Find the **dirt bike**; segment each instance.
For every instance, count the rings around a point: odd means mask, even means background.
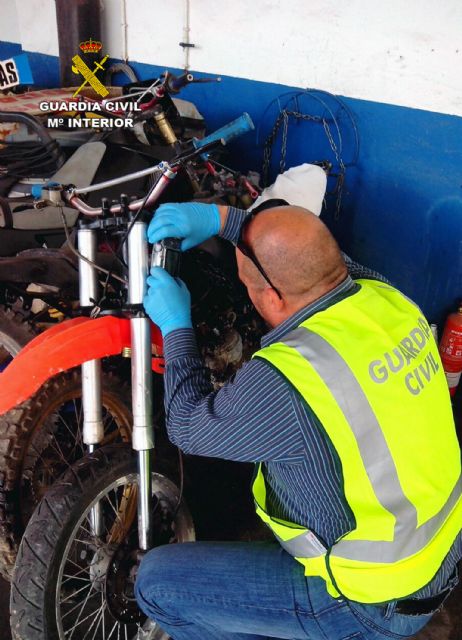
[[[53,372],[68,371],[55,376],[34,394],[31,389],[26,401],[1,418],[0,437],[0,465],[3,470],[3,480],[0,484],[0,573],[8,578],[11,573],[20,539],[26,524],[36,505],[54,480],[73,462],[82,456],[84,451],[81,435],[81,376],[78,369],[67,371],[71,365],[64,361]],[[182,277],[187,281],[193,295],[193,312],[204,357],[213,371],[215,382],[223,381],[234,370],[243,350],[248,356],[257,341],[257,321],[250,311],[251,307],[229,266],[224,269],[215,256],[230,262],[226,247],[217,242],[211,248],[213,255],[204,251],[187,254],[183,259]],[[5,298],[13,307],[0,309],[0,365],[4,368],[25,344],[37,334],[37,330],[50,325],[48,315],[53,311],[57,318],[79,316],[78,297],[78,257],[70,250],[38,249],[24,252],[10,259],[0,259],[0,273],[6,293],[11,292],[33,306],[38,299],[47,305],[27,316],[22,315],[24,305],[16,306],[17,297]],[[130,440],[130,396],[127,384],[130,374],[127,358],[119,355],[106,360],[102,375],[102,400],[105,428],[104,443]],[[205,180],[209,176],[213,183],[210,195],[244,198],[250,191],[255,198],[259,193],[249,184],[229,183],[235,177],[214,169],[214,156],[198,162],[184,161],[176,174],[175,187],[182,178],[181,173],[202,175],[200,195],[204,195]],[[96,258],[100,268],[120,270],[121,259],[116,260],[114,269],[114,254],[105,229],[100,232]],[[111,284],[104,292],[106,308],[120,308],[122,291]],[[51,203],[52,192],[45,189],[39,200],[62,218],[67,204],[58,208]],[[158,192],[156,204],[161,202],[162,198],[182,200],[181,191],[170,189],[167,197]],[[113,189],[126,180],[132,185],[134,174],[110,180]],[[81,189],[73,188],[72,193],[77,198],[82,190],[91,195],[98,192],[92,187]],[[44,352],[41,358],[33,358],[29,366],[36,370],[37,360],[47,363],[48,357]],[[88,212],[92,210],[86,202],[80,201],[80,209]],[[30,292],[30,281],[38,282],[38,288]],[[240,120],[244,129],[250,125],[247,117]],[[161,422],[161,410],[158,406],[156,422]],[[67,339],[64,334],[58,333],[57,342]],[[153,174],[155,169],[151,167],[142,174]],[[137,203],[124,203],[124,207],[136,207]],[[78,214],[79,210],[67,206],[68,210]],[[95,188],[107,188],[107,181]],[[202,142],[198,138],[194,143],[199,148]],[[226,193],[221,190],[225,180],[227,189]],[[23,379],[23,374],[18,374],[16,380]],[[104,332],[99,337],[104,344]],[[76,343],[76,353],[82,346]],[[96,337],[96,323],[92,335]]]
[[[228,139],[250,125],[242,120],[212,137],[198,142],[173,162],[160,164],[157,182],[144,199],[131,202],[125,196],[117,206],[106,202],[99,208],[92,208],[82,200],[77,189],[59,189],[46,195],[60,207],[64,202],[75,207],[91,221],[81,224],[78,233],[81,307],[90,314],[66,321],[41,334],[25,347],[2,374],[2,411],[28,397],[55,373],[82,365],[83,439],[78,443],[70,439],[69,451],[63,451],[63,461],[71,460],[79,446],[89,452],[69,469],[68,474],[46,494],[31,519],[19,552],[12,595],[12,626],[14,637],[97,637],[123,637],[164,638],[163,632],[138,612],[133,595],[133,581],[140,555],[153,545],[194,539],[194,527],[180,490],[167,477],[151,472],[151,455],[154,444],[152,371],[163,372],[161,335],[143,314],[142,303],[148,266],[146,235],[146,211],[154,207],[182,166],[206,154],[223,138]],[[236,304],[235,288],[209,258],[207,289],[215,276],[220,282],[220,297],[225,299],[225,308],[215,309],[217,302],[210,296],[211,308],[204,309],[204,285],[200,294],[202,310],[196,311],[195,323],[200,332],[214,336],[215,350],[208,335],[205,339],[211,364],[226,363],[222,371],[215,371],[217,384],[248,355],[245,351],[258,333],[255,315],[244,298],[240,309],[230,308],[230,299]],[[133,428],[127,427],[135,453],[131,455],[129,445],[107,444],[117,429],[106,432],[102,407],[101,358],[123,354],[131,360]],[[102,296],[98,278],[101,268],[96,261],[97,234],[108,234],[115,260],[113,272],[104,273]],[[40,469],[40,479],[55,470],[49,468],[46,449],[58,425],[50,424],[35,440]],[[159,260],[168,262],[179,255],[174,246],[165,244],[153,252]],[[186,276],[196,260],[185,257]],[[213,325],[206,326],[201,314]],[[220,328],[213,326],[215,319],[221,323]]]
[[[39,500],[68,466],[84,454],[81,432],[81,379],[79,370],[75,369],[55,376],[21,404],[0,417],[0,463],[5,479],[0,484],[0,571],[6,578],[10,575],[24,528]],[[181,275],[192,293],[194,322],[203,358],[210,369],[217,387],[232,375],[243,359],[248,359],[256,348],[263,329],[242,287],[238,284],[229,245],[217,241],[208,243],[207,251],[192,251],[182,255]],[[128,358],[114,355],[105,360],[102,375],[102,400],[105,413],[105,442],[118,438],[124,441],[130,440],[130,405],[127,381],[130,375]],[[251,208],[269,198],[284,198],[293,203],[307,206],[319,215],[326,186],[326,174],[317,166],[305,164],[294,168],[279,176],[273,186],[264,190]],[[239,516],[228,509],[221,519],[225,533],[235,531]],[[246,479],[241,477],[241,465],[227,465],[226,478],[236,475],[233,486],[241,486]],[[78,336],[73,328],[74,341],[69,347],[69,352],[82,350],[89,341],[86,335]],[[197,484],[201,487],[204,483],[201,469],[188,470],[189,476],[197,479],[193,497],[201,503]],[[95,322],[92,329],[93,342],[88,353],[90,358],[94,344],[102,344],[105,338],[104,327],[100,336],[97,330],[100,325]],[[32,357],[28,366],[35,371],[37,362],[47,361],[47,343],[38,358]],[[155,423],[162,424],[162,410],[157,408]],[[70,364],[65,360],[55,368],[66,368]],[[11,404],[15,404],[17,396],[13,394]],[[154,394],[160,400],[163,392]],[[22,381],[24,376],[18,374],[17,379]],[[68,341],[67,333],[61,337]]]

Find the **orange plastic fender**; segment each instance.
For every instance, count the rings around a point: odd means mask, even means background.
[[[105,316],[94,319],[83,317],[71,319],[58,324],[38,335],[23,348],[0,375],[0,415],[32,396],[49,378],[59,373],[79,365],[87,361],[121,353],[123,348],[131,346],[130,323],[129,319]],[[161,333],[157,326],[151,323],[151,333],[154,356],[152,362],[153,371],[163,374],[162,340]]]

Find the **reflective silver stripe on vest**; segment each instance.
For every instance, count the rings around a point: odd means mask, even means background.
[[[400,529],[396,529],[396,537],[393,542],[383,541],[366,541],[340,540],[333,548],[333,555],[360,561],[392,563],[410,556],[422,550],[432,539],[448,517],[460,498],[462,491],[462,474],[457,481],[446,503],[438,513],[418,528],[413,530],[409,526],[404,526]]]
[[[333,347],[322,337],[304,327],[299,327],[288,335],[282,343],[294,349],[309,362],[327,386],[345,417],[355,437],[366,472],[379,503],[396,517],[393,541],[373,541],[341,540],[334,547],[332,551],[335,555],[356,560],[375,562],[395,562],[419,551],[430,541],[452,510],[461,494],[462,488],[462,477],[458,480],[451,495],[439,513],[417,529],[417,512],[415,507],[404,494],[399,479],[394,461],[378,421],[363,390],[347,363]]]
[[[313,558],[324,554],[327,550],[314,534],[310,530],[303,533],[288,541],[282,539],[275,534],[276,538],[282,547],[291,555],[295,557],[308,558]]]

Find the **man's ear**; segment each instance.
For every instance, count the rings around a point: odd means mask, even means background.
[[[267,286],[266,290],[267,300],[272,310],[277,313],[284,312],[286,303],[285,304],[284,298],[281,299],[273,288]]]

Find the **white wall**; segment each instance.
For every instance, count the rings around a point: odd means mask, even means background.
[[[20,43],[24,50],[38,52],[51,55],[58,55],[58,43],[55,4],[54,0],[0,0],[0,41]]]
[[[14,0],[0,0],[0,41],[13,42],[20,42],[19,26],[16,9],[15,2]]]
[[[215,0],[190,0],[190,37],[197,47],[190,51],[190,68],[203,72],[240,77],[302,87],[311,86],[347,96],[453,114],[462,115],[461,69],[462,65],[462,1],[449,0],[437,3],[432,0],[318,0],[242,0],[226,3]],[[183,39],[186,0],[125,0],[128,20],[128,55],[130,60],[168,67],[183,67],[184,55],[178,43]],[[24,49],[57,54],[57,35],[50,22],[54,0],[15,0]],[[102,4],[103,38],[104,50],[114,57],[123,57],[121,0],[96,0]],[[6,8],[6,24],[13,24],[14,0],[1,0],[3,22]],[[4,40],[7,27],[1,25],[0,36]]]
[[[16,8],[18,17],[21,42],[24,50],[28,51],[39,52],[45,54],[59,56],[57,28],[55,4],[54,0],[16,0]]]

